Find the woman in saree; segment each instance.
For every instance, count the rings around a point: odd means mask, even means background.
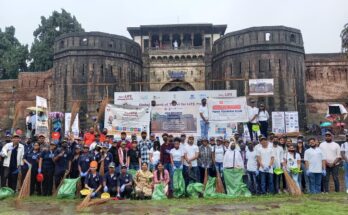
[[[135,181],[135,189],[137,197],[138,197],[141,199],[143,199],[145,197],[151,197],[153,189],[153,174],[149,171],[148,166],[149,165],[145,162],[144,161],[141,165],[141,169],[136,172],[134,183]]]

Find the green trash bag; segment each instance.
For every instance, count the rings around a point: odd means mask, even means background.
[[[137,171],[133,169],[129,169],[127,172],[132,175],[133,179],[134,178],[137,172]]]
[[[167,199],[166,193],[165,192],[165,188],[164,184],[160,183],[161,184],[156,185],[153,192],[152,197],[153,200],[160,200]]]
[[[242,196],[247,197],[251,196],[251,194],[246,185],[243,183],[242,178],[244,174],[244,170],[242,169],[224,169],[223,173],[224,175],[224,179],[226,187],[227,196],[232,197],[238,197]]]
[[[75,198],[76,188],[77,190],[77,184],[80,179],[81,178],[77,178],[75,179],[64,179],[64,180],[57,194],[57,198],[62,199],[71,199]]]
[[[187,195],[188,193],[189,197],[196,198],[200,197],[201,194],[203,194],[203,189],[204,185],[201,183],[192,183],[188,185],[187,190]]]
[[[182,171],[181,169],[177,169],[174,171],[173,180],[173,195],[175,198],[179,198],[183,196],[184,196],[185,192],[185,182],[183,176]]]
[[[217,193],[216,190],[216,177],[208,177],[208,180],[206,186],[205,185],[204,196],[206,198],[225,198],[227,197],[226,194],[222,193]]]
[[[3,187],[1,188],[0,189],[0,200],[2,200],[9,197],[13,196],[15,193],[15,191],[8,187]]]

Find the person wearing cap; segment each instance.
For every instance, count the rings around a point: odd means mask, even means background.
[[[198,163],[200,173],[200,177],[201,183],[203,183],[205,175],[205,171],[206,169],[209,173],[212,163],[212,150],[210,146],[208,144],[208,139],[206,138],[202,138],[202,144],[199,148]]]
[[[315,138],[311,138],[308,140],[310,147],[310,148],[305,151],[304,157],[306,170],[305,173],[309,179],[309,189],[311,194],[317,194],[321,193],[321,189],[323,173],[325,173],[325,167],[326,169],[324,153],[322,151],[317,145],[317,141]]]
[[[95,141],[95,131],[94,127],[90,127],[89,131],[84,134],[84,143],[89,146]]]
[[[127,167],[128,166],[124,165],[122,166],[121,167],[121,172],[117,182],[118,187],[117,189],[118,193],[117,197],[122,198],[127,198],[127,199],[131,197],[131,193],[133,192],[133,178],[131,174],[127,173]]]
[[[71,163],[71,167],[69,175],[69,178],[78,178],[80,176],[79,169],[79,162],[81,154],[81,146],[76,144],[73,150],[73,155]]]
[[[345,178],[345,182],[346,192],[348,195],[348,134],[346,134],[346,141],[342,144],[341,145],[341,154],[342,158],[344,161],[344,166]]]
[[[31,172],[30,189],[30,195],[33,195],[35,191],[39,195],[41,195],[41,188],[40,183],[38,183],[36,179],[36,175],[38,174],[39,161],[40,153],[40,146],[38,142],[34,143],[33,148],[32,150],[24,154],[23,158],[23,162],[24,164],[21,169],[22,171],[22,175],[24,176],[26,175],[28,170],[31,168]],[[22,181],[24,181],[24,177],[23,176]]]
[[[209,124],[209,113],[207,105],[207,100],[208,99],[204,98],[201,100],[201,104],[199,108],[200,119],[201,135],[202,138],[208,138]]]
[[[333,141],[333,137],[331,131],[330,133],[329,131],[325,133],[325,141],[320,144],[320,148],[324,154],[324,156],[326,159],[326,171],[325,175],[323,172],[324,178],[324,192],[328,193],[329,191],[329,183],[330,175],[332,175],[334,181],[335,191],[335,192],[339,192],[340,185],[339,184],[339,180],[338,173],[339,167],[341,160],[341,151],[340,147],[337,143]]]
[[[115,169],[115,164],[116,163],[112,162],[108,165],[108,172],[104,175],[103,186],[104,186],[103,190],[105,193],[109,193],[111,197],[116,197],[118,193],[117,188],[118,187],[117,180],[118,182],[117,175]]]
[[[96,161],[92,161],[90,164],[90,171],[85,178],[85,188],[86,188],[92,191],[91,196],[93,198],[100,196],[100,192],[102,188],[103,184],[103,177],[97,172],[98,164]]]
[[[254,141],[254,135],[256,140],[258,139],[257,134],[255,135],[252,129],[253,125],[259,124],[258,123],[258,118],[259,110],[255,105],[255,100],[251,100],[250,102],[250,106],[247,107],[247,110],[249,121],[247,124],[251,141]]]
[[[40,154],[39,163],[38,173],[42,173],[44,177],[44,179],[42,183],[42,195],[45,196],[50,196],[52,195],[53,181],[53,177],[55,169],[55,164],[53,160],[56,149],[56,145],[54,142],[50,142],[49,148],[45,146]]]
[[[45,144],[45,135],[41,134],[39,135],[38,136],[37,142],[39,143],[40,147]]]
[[[128,140],[127,139],[127,133],[125,132],[121,132],[121,139],[119,142],[118,140],[117,147],[120,148],[122,143],[124,142],[125,143],[125,147],[128,149],[131,149],[132,147],[132,145],[130,141]]]
[[[301,189],[303,190],[307,193],[309,193],[309,182],[308,177],[306,173],[305,163],[304,158],[304,154],[306,150],[305,145],[303,141],[303,138],[299,138],[299,136],[297,140],[296,152],[300,155],[301,159],[301,173],[299,173],[299,184]]]
[[[260,125],[260,131],[261,135],[262,135],[267,138],[268,136],[268,122],[270,118],[268,111],[266,109],[264,104],[260,104],[259,108],[258,117],[258,121]]]
[[[132,149],[128,150],[127,153],[127,165],[129,169],[138,170],[139,170],[141,162],[141,156],[138,149],[137,148],[137,141],[133,140],[132,143]]]
[[[20,170],[20,167],[23,163],[24,150],[24,146],[20,143],[20,136],[16,134],[12,136],[12,142],[8,143],[4,145],[1,151],[1,156],[3,159],[3,173],[1,181],[2,187],[6,186],[6,182],[7,182],[7,186],[14,190],[16,190],[17,184],[18,174]]]
[[[100,136],[97,132],[95,135],[95,139],[94,142],[91,143],[89,147],[90,151],[93,151],[96,147],[96,146],[100,145],[98,146],[102,145],[102,142],[100,140]],[[84,143],[87,145],[89,144]]]
[[[138,144],[138,147],[137,145],[140,154],[141,160],[141,162],[144,162],[149,163],[150,161],[149,156],[149,152],[152,148],[153,146],[150,140],[147,139],[147,133],[146,131],[142,131],[141,134],[141,139]]]
[[[102,145],[101,154],[100,160],[98,162],[100,167],[103,163],[104,165],[104,173],[107,173],[109,169],[109,167],[108,169],[110,163],[113,162],[113,157],[111,153],[109,152],[108,151],[108,146],[106,145]],[[99,169],[100,171],[100,168]]]
[[[55,163],[55,171],[54,175],[55,181],[55,185],[56,189],[57,189],[64,176],[64,174],[69,173],[71,168],[71,162],[72,154],[70,150],[68,148],[67,142],[63,141],[61,145],[61,148],[55,151],[54,157],[53,160]]]
[[[82,187],[84,187],[84,180],[88,173],[89,168],[90,164],[94,159],[93,155],[89,152],[89,147],[88,145],[84,145],[82,151],[82,153],[79,158],[78,165],[79,172],[81,179]]]
[[[216,145],[213,145],[212,148],[212,158],[213,164],[214,164],[216,169],[221,175],[222,178],[223,176],[223,160],[226,150],[226,149],[222,143],[222,140],[219,138],[217,138]]]
[[[257,159],[259,168],[259,172],[261,184],[260,189],[262,194],[266,194],[268,192],[267,191],[272,194],[274,193],[273,172],[274,157],[275,157],[274,153],[273,148],[269,147],[269,142],[268,144],[267,138],[263,137],[260,140],[261,144],[260,142],[261,147],[258,147],[256,151]]]
[[[194,144],[194,139],[193,135],[188,137],[188,142],[184,149],[184,158],[183,175],[185,182],[186,189],[190,182],[191,183],[199,182],[200,180],[200,175],[197,160],[199,156],[199,150],[198,146]]]

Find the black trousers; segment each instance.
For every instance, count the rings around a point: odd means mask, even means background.
[[[38,173],[37,169],[32,169],[31,171],[30,188],[30,195],[33,195],[35,191],[39,195],[41,195],[41,183],[37,182],[36,177]],[[28,171],[28,169],[22,171],[22,185],[23,183],[25,178]]]
[[[253,141],[254,140],[253,136],[252,125],[257,124],[255,123],[248,122],[247,125],[248,128],[251,141]],[[259,140],[258,139],[257,135],[255,135],[255,136],[255,140]]]
[[[13,173],[10,169],[9,167],[3,167],[3,174],[1,182],[2,185],[0,186],[4,187],[7,186],[16,191],[18,177],[18,173]]]
[[[259,121],[260,125],[260,129],[261,135],[267,138],[268,136],[268,122],[266,121]]]
[[[120,192],[121,199],[122,198],[127,198],[127,199],[131,197],[131,192],[132,194],[133,189],[131,185],[127,185],[126,187],[125,185],[125,188],[123,192]]]
[[[55,186],[56,189],[58,189],[58,187],[62,180],[64,176],[65,172],[63,171],[64,172],[59,172],[54,174]]]
[[[45,196],[50,196],[52,195],[53,183],[54,169],[43,169],[42,174],[43,172],[44,177],[44,181],[42,183],[42,194]]]

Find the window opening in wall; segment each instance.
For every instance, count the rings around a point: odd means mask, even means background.
[[[83,38],[81,41],[81,45],[86,46],[88,45],[88,39],[87,38]]]
[[[267,32],[266,34],[265,32],[265,39],[266,41],[270,41],[271,37],[271,33]]]
[[[64,48],[64,40],[63,40],[61,41],[60,42],[60,48]]]
[[[291,34],[290,37],[290,42],[294,42],[292,43],[296,42],[296,38],[294,34]]]
[[[112,48],[113,46],[113,42],[109,42],[108,46],[110,47],[108,48]]]
[[[82,76],[84,76],[85,70],[84,64],[81,66],[83,66],[82,71]]]
[[[239,66],[239,74],[243,73],[242,72],[242,63],[240,61]]]

